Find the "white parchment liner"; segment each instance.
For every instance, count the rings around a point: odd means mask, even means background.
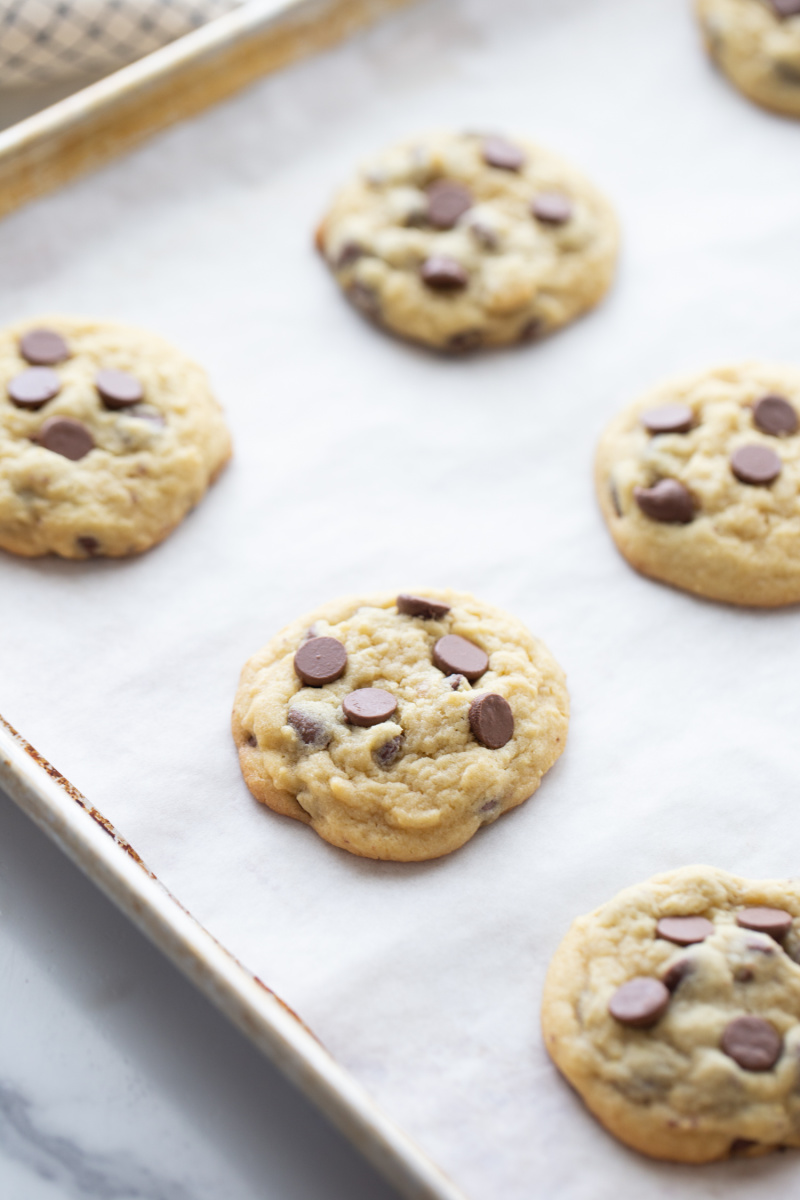
[[[232,424],[238,454],[210,497],[161,548],[133,562],[0,561],[0,710],[112,820],[192,913],[303,1016],[323,1041],[475,1200],[757,1197],[796,1189],[800,1164],[795,1154],[699,1169],[660,1166],[627,1152],[600,1130],[550,1066],[538,1039],[538,999],[548,959],[571,920],[636,879],[699,860],[757,878],[798,870],[800,613],[749,613],[704,603],[639,578],[617,557],[594,506],[590,468],[596,436],[615,409],[666,373],[746,356],[800,361],[800,125],[758,112],[715,75],[702,56],[687,4],[669,0],[430,0],[324,57],[302,64],[152,143],[135,155],[5,221],[0,228],[0,320],[61,310],[130,320],[162,332],[207,364]],[[467,589],[514,612],[548,643],[567,670],[575,710],[567,753],[534,799],[447,859],[418,866],[368,863],[328,847],[309,830],[257,807],[241,782],[227,724],[241,662],[290,618],[342,593],[428,584]],[[579,162],[617,202],[626,243],[618,287],[597,314],[540,346],[461,362],[440,360],[374,333],[344,304],[311,248],[310,232],[332,189],[365,154],[414,129],[449,126],[526,132]]]

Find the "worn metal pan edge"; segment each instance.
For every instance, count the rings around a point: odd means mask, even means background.
[[[0,787],[203,993],[266,1055],[409,1200],[466,1200],[464,1195],[374,1102],[367,1091],[335,1060],[297,1016],[280,998],[230,954],[166,889],[130,845],[89,801],[0,716]]]

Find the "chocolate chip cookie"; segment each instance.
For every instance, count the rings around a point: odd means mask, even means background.
[[[398,335],[444,351],[458,352],[533,340],[550,333],[596,305],[611,284],[617,253],[617,223],[609,203],[583,175],[549,151],[521,139],[471,133],[440,133],[419,137],[392,147],[370,163],[339,193],[318,231],[318,245],[343,290],[362,313]]]
[[[428,589],[422,594],[386,594],[336,601],[289,625],[245,665],[235,701],[232,726],[244,779],[255,798],[275,811],[311,825],[326,841],[363,857],[408,861],[436,858],[458,848],[484,826],[530,797],[564,749],[568,723],[568,697],[563,672],[544,646],[518,620],[463,593]]]
[[[667,381],[629,407],[611,423],[599,444],[596,477],[600,505],[619,550],[638,571],[706,597],[741,605],[771,607],[800,602],[800,369],[749,363],[694,374]]]
[[[0,331],[0,547],[22,556],[40,556],[51,552],[67,558],[116,557],[138,553],[163,540],[197,502],[231,455],[230,439],[219,405],[212,395],[204,371],[172,346],[152,334],[120,324],[64,317],[27,321]]]
[[[698,1164],[739,1154],[758,1155],[780,1146],[800,1146],[800,885],[795,881],[750,882],[709,867],[696,866],[664,874],[626,890],[594,912],[575,921],[551,962],[545,985],[541,1018],[545,1044],[555,1063],[605,1128],[630,1146],[653,1157]]]
[[[783,114],[800,117],[800,0],[696,0],[696,9],[709,54],[738,89],[761,106]]]

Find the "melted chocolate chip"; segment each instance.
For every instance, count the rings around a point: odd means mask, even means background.
[[[482,156],[487,165],[500,169],[512,171],[518,171],[525,165],[526,157],[522,149],[500,136],[490,136],[484,139],[482,150]]]
[[[347,721],[355,726],[369,727],[382,723],[390,719],[397,710],[397,700],[393,695],[381,688],[363,688],[353,692],[344,698],[342,706]]]
[[[453,674],[445,678],[444,682],[450,686],[451,690],[456,691],[460,690],[462,685],[468,682],[463,674]]]
[[[781,396],[772,394],[763,397],[756,402],[753,407],[753,416],[754,422],[758,429],[765,433],[773,436],[790,435],[796,433],[798,429],[798,415],[796,410],[790,402]]]
[[[357,243],[349,241],[342,246],[336,259],[335,265],[338,269],[342,269],[353,264],[366,253],[363,248]]]
[[[737,924],[746,929],[767,934],[778,940],[785,936],[791,928],[793,923],[793,916],[785,910],[761,906],[745,908],[739,911],[736,916]]]
[[[542,192],[531,201],[530,208],[532,215],[541,223],[553,225],[562,225],[570,221],[574,211],[572,201],[564,194],[557,192]]]
[[[721,1050],[747,1071],[766,1071],[771,1069],[781,1056],[783,1045],[782,1037],[769,1022],[759,1017],[751,1016],[742,1016],[733,1020],[726,1026],[721,1039]]]
[[[545,323],[543,319],[539,317],[535,317],[528,320],[523,326],[518,337],[519,342],[524,343],[532,342],[537,340],[545,334]]]
[[[432,183],[427,190],[427,210],[426,214],[428,222],[437,229],[446,230],[453,228],[461,216],[473,206],[473,197],[465,186],[457,182],[443,179]]]
[[[464,330],[450,336],[447,341],[447,350],[453,353],[462,354],[467,354],[479,349],[483,345],[484,337],[483,332],[479,330]]]
[[[485,694],[472,701],[469,711],[469,722],[472,733],[478,742],[490,749],[496,750],[507,744],[512,738],[514,731],[514,718],[509,704],[504,698],[496,694]]]
[[[752,981],[755,977],[753,970],[747,967],[739,967],[734,970],[733,975],[735,981],[741,983],[747,983]]]
[[[467,286],[468,276],[464,268],[455,260],[447,256],[435,255],[425,260],[420,269],[420,274],[423,281],[431,289],[444,291],[457,290]]]
[[[691,915],[693,916],[677,916],[660,918],[656,927],[657,936],[679,945],[686,946],[702,942],[714,933],[714,924],[703,916]]]
[[[688,406],[680,404],[669,404],[645,411],[641,417],[641,423],[650,434],[679,433],[686,433],[691,429],[694,418],[693,412]]]
[[[662,981],[670,992],[674,992],[683,980],[694,971],[694,965],[690,959],[684,958],[677,961],[671,965],[662,977]]]
[[[143,390],[142,385],[136,377],[124,371],[108,368],[102,368],[95,375],[95,386],[105,407],[110,410],[118,410],[134,406],[143,400]]]
[[[39,445],[48,450],[74,461],[81,459],[93,449],[95,443],[90,431],[79,421],[64,417],[53,417],[44,422],[34,439]]]
[[[70,357],[68,345],[62,336],[54,330],[43,328],[29,330],[20,339],[19,348],[21,356],[32,365],[42,365],[51,366],[66,360]]]
[[[616,990],[609,1003],[609,1012],[619,1023],[638,1028],[653,1026],[665,1011],[670,1001],[670,993],[664,983],[652,977],[635,977]]]
[[[781,472],[782,462],[778,455],[768,447],[752,444],[740,447],[732,454],[730,462],[733,473],[741,482],[756,486],[766,486],[773,482]]]
[[[312,745],[320,749],[327,745],[329,738],[323,724],[313,716],[296,708],[290,708],[287,717],[287,722],[305,745]]]
[[[251,748],[255,748],[257,745],[257,739],[253,733],[249,733],[246,739],[246,745]]]
[[[677,480],[672,478],[663,478],[650,488],[634,487],[634,497],[641,511],[649,518],[664,523],[690,523],[694,517],[695,507],[693,499],[687,488]]]
[[[90,557],[94,556],[98,553],[100,546],[99,540],[90,535],[78,536],[75,543]]]
[[[31,367],[15,376],[7,384],[8,397],[16,407],[29,410],[38,410],[61,391],[61,383],[59,377],[49,366]]]
[[[440,619],[450,612],[450,606],[427,598],[406,594],[400,594],[397,598],[397,608],[400,613],[424,619]]]
[[[373,752],[373,757],[376,762],[382,769],[387,770],[391,768],[401,755],[404,739],[404,735],[398,735],[384,743]]]
[[[347,653],[341,642],[331,637],[314,637],[304,642],[295,654],[294,661],[294,669],[299,678],[308,686],[321,687],[334,681],[343,675],[347,666]]]
[[[485,652],[474,643],[458,635],[449,634],[439,639],[434,645],[432,654],[434,665],[448,675],[455,674],[462,674],[471,682],[476,682],[489,668],[489,659]]]
[[[800,0],[768,0],[768,2],[779,18],[784,19],[800,14]]]
[[[347,289],[347,296],[357,309],[367,317],[376,318],[380,312],[380,303],[377,293],[367,285],[356,279]]]

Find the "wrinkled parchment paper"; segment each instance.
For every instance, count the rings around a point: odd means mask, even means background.
[[[800,1184],[796,1154],[697,1169],[656,1165],[623,1149],[598,1127],[548,1063],[538,1035],[539,996],[547,961],[573,917],[650,874],[700,860],[756,878],[797,872],[800,828],[800,612],[735,612],[639,579],[615,553],[592,499],[591,462],[597,434],[616,408],[666,373],[748,356],[800,361],[800,125],[761,113],[735,94],[705,61],[684,0],[429,0],[347,45],[274,78],[0,225],[0,320],[62,309],[130,320],[157,329],[206,363],[233,425],[237,457],[203,504],[163,546],[134,562],[0,561],[1,712],[93,800],[200,921],[300,1013],[330,1049],[475,1200],[789,1196]],[[414,866],[359,861],[254,804],[241,780],[227,726],[240,664],[287,620],[338,594],[427,584],[467,589],[514,612],[548,643],[567,671],[575,710],[567,752],[534,798],[445,860]],[[418,128],[448,126],[523,131],[575,158],[616,201],[624,228],[624,255],[617,289],[596,314],[540,346],[464,361],[442,361],[373,332],[344,304],[311,248],[310,233],[333,187],[372,149]]]

